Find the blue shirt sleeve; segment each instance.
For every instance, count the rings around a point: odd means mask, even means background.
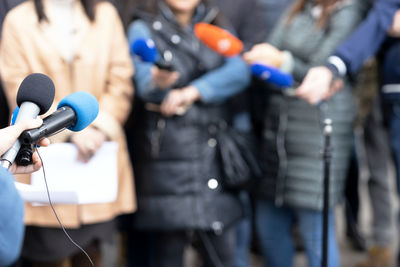
[[[218,103],[243,90],[249,85],[251,76],[249,68],[239,55],[234,57],[227,58],[225,62],[221,67],[209,72],[189,84],[197,88],[201,96],[201,100],[206,103]]]
[[[346,65],[348,73],[355,74],[361,68],[365,61],[374,55],[380,48],[386,38],[386,34],[392,23],[395,12],[400,8],[400,0],[377,0],[365,19],[356,29],[337,49],[333,55],[340,57]]]
[[[14,179],[10,173],[4,168],[0,167],[0,208],[1,212],[0,221],[0,266],[8,266],[15,262],[20,254],[24,232],[24,226],[23,217],[24,209],[23,202],[14,184]]]

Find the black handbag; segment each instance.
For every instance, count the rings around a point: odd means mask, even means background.
[[[251,182],[262,175],[261,169],[255,153],[251,139],[244,136],[233,128],[227,127],[225,129],[221,129],[217,134],[218,150],[221,163],[224,181],[224,185],[227,189],[238,190],[247,189],[251,184]]]

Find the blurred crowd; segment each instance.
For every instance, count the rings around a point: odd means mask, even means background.
[[[117,142],[118,195],[113,203],[71,205],[57,204],[55,209],[72,239],[83,248],[96,266],[103,266],[102,244],[118,236],[119,266],[160,267],[185,266],[184,255],[189,245],[198,253],[200,266],[229,267],[250,266],[249,252],[258,253],[267,267],[294,267],[294,255],[300,246],[310,267],[321,266],[323,255],[323,235],[324,179],[329,178],[328,236],[327,267],[341,266],[335,226],[335,206],[345,205],[346,235],[355,250],[365,251],[365,258],[357,267],[380,267],[399,266],[398,251],[392,246],[398,234],[393,223],[388,166],[393,160],[398,183],[400,178],[400,101],[400,11],[400,0],[47,0],[0,0],[1,35],[0,46],[0,129],[9,125],[10,115],[16,106],[16,96],[20,82],[30,73],[42,73],[50,77],[56,88],[53,111],[60,100],[77,90],[94,94],[100,105],[99,115],[90,126],[79,132],[64,131],[50,138],[52,143],[72,143],[77,147],[79,161],[89,162],[106,141]],[[25,203],[25,235],[19,257],[12,267],[70,267],[90,266],[85,253],[67,239],[50,206]],[[372,211],[372,238],[368,243],[359,228],[359,158],[355,129],[361,129],[369,171],[368,188]],[[196,33],[196,25],[207,23],[229,32],[243,42],[243,50],[229,57],[207,45]],[[289,76],[293,83],[287,86],[254,72],[253,66],[267,67]],[[141,56],[135,47],[141,40],[157,49]],[[327,118],[331,120],[330,147],[324,147],[327,136],[323,126]],[[18,180],[29,184],[30,175],[19,175]],[[324,149],[332,154],[329,158],[320,154]],[[323,173],[328,162],[329,174]]]

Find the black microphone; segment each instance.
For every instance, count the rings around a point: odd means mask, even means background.
[[[27,76],[22,82],[18,90],[17,99],[17,103],[19,107],[19,112],[17,117],[15,123],[29,119],[33,119],[42,114],[46,113],[52,105],[54,99],[55,91],[54,85],[50,78],[43,74],[35,73]],[[21,147],[21,143],[18,139],[13,145],[1,158],[1,166],[8,169],[14,161]]]
[[[91,93],[80,91],[71,94],[61,100],[56,111],[44,119],[42,125],[38,128],[24,131],[21,135],[20,140],[24,144],[32,144],[36,143],[42,138],[51,136],[67,128],[72,131],[80,131],[87,127],[97,117],[99,110],[99,105],[96,98]]]
[[[22,133],[19,139],[23,145],[24,149],[20,151],[17,157],[17,163],[22,166],[26,166],[32,163],[32,156],[33,152],[32,145],[36,143],[42,138],[51,136],[66,129],[73,131],[78,131],[82,130],[92,123],[97,116],[99,111],[99,105],[95,97],[91,94],[87,92],[75,92],[62,99],[58,105],[58,109],[53,113],[44,119],[42,124],[39,128],[27,130]]]

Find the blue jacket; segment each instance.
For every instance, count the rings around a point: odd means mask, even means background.
[[[348,74],[354,74],[361,68],[365,61],[377,53],[386,38],[386,34],[392,23],[395,12],[400,8],[400,0],[376,0],[373,7],[368,13],[367,17],[347,39],[339,46],[334,54],[342,59],[346,65]]]
[[[0,206],[1,213],[0,222],[0,266],[10,266],[19,256],[22,244],[24,232],[23,213],[23,202],[14,184],[14,179],[10,173],[4,168],[0,167],[0,197],[1,195]]]

